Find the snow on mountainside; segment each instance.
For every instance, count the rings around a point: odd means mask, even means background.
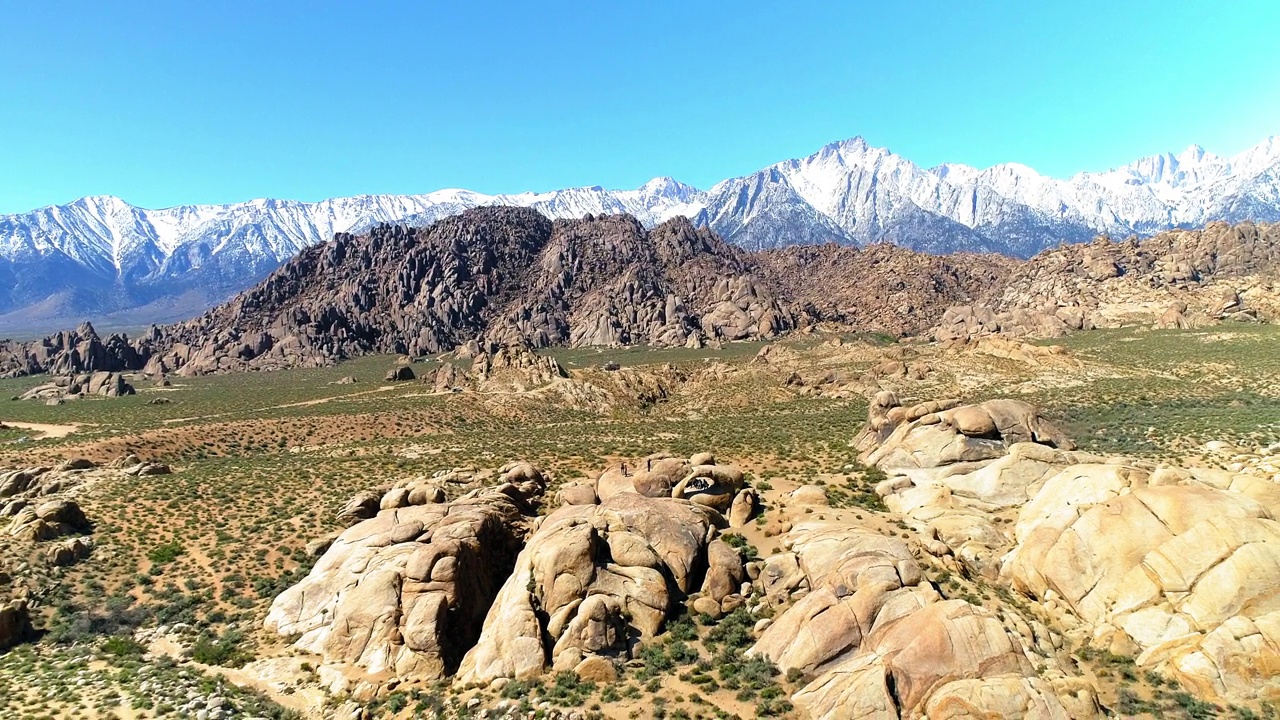
[[[1181,153],[1156,155],[1104,173],[1081,173],[1066,180],[1046,177],[1023,165],[1008,163],[981,170],[956,163],[927,168],[858,138],[828,145],[809,157],[780,162],[748,176],[726,180],[704,192],[664,176],[631,191],[587,187],[539,193],[488,195],[455,188],[419,195],[366,195],[311,203],[265,199],[242,203],[147,210],[105,195],[0,218],[0,329],[44,329],[88,316],[113,316],[133,324],[196,312],[256,282],[304,247],[330,239],[336,232],[359,232],[384,221],[425,224],[479,205],[530,206],[553,218],[629,212],[648,227],[680,214],[711,227],[728,240],[751,249],[828,242],[847,244],[891,242],[930,252],[993,251],[1026,257],[1060,242],[1084,241],[1099,233],[1123,236],[1200,225],[1212,220],[1280,220],[1280,137],[1273,137],[1234,157],[1222,158],[1194,145]]]

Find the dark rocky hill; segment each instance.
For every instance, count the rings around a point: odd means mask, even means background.
[[[0,372],[9,375],[133,370],[186,374],[323,365],[372,352],[419,356],[451,351],[463,346],[590,346],[615,345],[696,346],[709,341],[767,338],[823,321],[853,330],[909,335],[927,333],[952,306],[991,308],[991,313],[1095,304],[1121,279],[1139,294],[1175,285],[1270,273],[1280,266],[1280,225],[1213,224],[1203,230],[1168,232],[1148,239],[1063,246],[1025,262],[995,255],[932,256],[885,244],[866,247],[808,246],[753,253],[726,243],[710,231],[679,217],[647,230],[633,216],[615,215],[553,221],[527,208],[491,207],[470,210],[423,228],[382,225],[361,236],[340,234],[331,242],[309,248],[248,291],[190,321],[152,328],[138,336],[112,335],[103,339],[88,325],[29,343],[0,342]],[[965,320],[956,326],[970,334],[976,323]]]

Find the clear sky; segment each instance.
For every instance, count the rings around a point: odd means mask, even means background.
[[[1054,177],[1114,167],[1138,157],[1198,143],[1221,154],[1238,152],[1280,131],[1280,1],[1046,2],[648,2],[244,2],[31,2],[0,0],[0,212],[16,212],[92,194],[115,194],[145,208],[275,197],[308,200],[364,193],[416,193],[450,186],[497,193],[589,185],[632,187],[664,174],[703,187],[858,134],[924,165],[958,161],[978,166],[1017,160]]]

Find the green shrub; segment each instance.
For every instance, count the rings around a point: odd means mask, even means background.
[[[148,559],[155,565],[166,564],[173,561],[186,552],[181,544],[176,541],[172,541],[155,547],[147,555]]]

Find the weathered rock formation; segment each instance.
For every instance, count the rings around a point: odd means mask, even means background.
[[[123,374],[114,372],[98,372],[90,374],[71,375],[57,378],[52,382],[35,387],[20,396],[20,400],[73,399],[98,396],[103,397],[120,397],[135,394],[135,389],[126,379]]]
[[[1215,470],[1170,468],[1118,458],[1103,458],[1078,452],[1029,405],[1005,400],[955,407],[949,402],[902,408],[895,398],[883,393],[871,405],[868,425],[858,439],[863,459],[884,469],[890,476],[877,487],[886,504],[927,537],[929,553],[954,556],[970,572],[1036,600],[1079,642],[1135,659],[1139,666],[1170,675],[1202,697],[1229,702],[1253,702],[1280,698],[1280,522],[1280,487],[1268,478]]]
[[[1219,471],[1162,469],[1152,473],[1133,466],[1071,466],[1049,479],[1033,500],[1021,508],[1015,528],[1017,542],[1003,570],[1014,588],[1038,600],[1055,600],[1079,619],[1095,646],[1135,657],[1139,666],[1154,668],[1173,677],[1200,697],[1250,701],[1271,700],[1280,694],[1280,524],[1274,519],[1280,508],[1280,488],[1269,480]]]
[[[814,678],[792,698],[812,718],[987,717],[1067,718],[1096,716],[1096,703],[1088,691],[1079,696],[1064,676],[1058,685],[1037,675],[1036,667],[1054,663],[1049,631],[1014,617],[998,618],[995,613],[959,600],[944,600],[923,577],[919,565],[903,541],[844,524],[814,522],[798,525],[784,539],[788,554],[765,565],[784,564],[788,555],[803,569],[799,582],[808,591],[784,610],[762,634],[750,652],[770,658],[783,670],[799,669]]]
[[[626,660],[643,642],[656,636],[688,595],[696,591],[708,567],[708,547],[714,537],[718,514],[694,502],[666,497],[649,497],[630,490],[605,497],[599,505],[566,505],[549,515],[532,535],[487,616],[478,642],[463,660],[456,682],[486,684],[501,678],[528,679],[552,670],[573,670],[587,663],[599,664],[599,658]]]
[[[26,602],[22,600],[13,600],[0,605],[0,651],[4,651],[13,646],[25,641],[33,635],[29,609]]]
[[[1223,319],[1254,320],[1261,316],[1280,318],[1280,304],[1270,281],[1280,263],[1280,225],[1247,222],[1236,225],[1214,222],[1199,230],[1174,230],[1142,240],[1132,238],[1118,243],[1102,237],[1088,244],[1066,245],[1044,252],[1013,269],[1003,284],[995,285],[975,303],[964,303],[948,309],[933,334],[940,341],[961,340],[994,333],[1018,336],[1058,337],[1074,330],[1134,323],[1178,327],[1196,317],[1206,321]],[[1254,294],[1261,308],[1248,307],[1247,295]]]
[[[378,496],[360,496],[343,512],[355,517],[369,516],[335,537],[305,580],[276,597],[266,619],[267,628],[285,635],[301,635],[295,646],[321,656],[326,665],[361,669],[371,675],[382,673],[437,679],[452,671],[479,636],[486,611],[511,570],[545,483],[540,471],[524,463],[504,469],[497,487],[472,491],[447,503],[438,488],[423,484],[395,487]]]

